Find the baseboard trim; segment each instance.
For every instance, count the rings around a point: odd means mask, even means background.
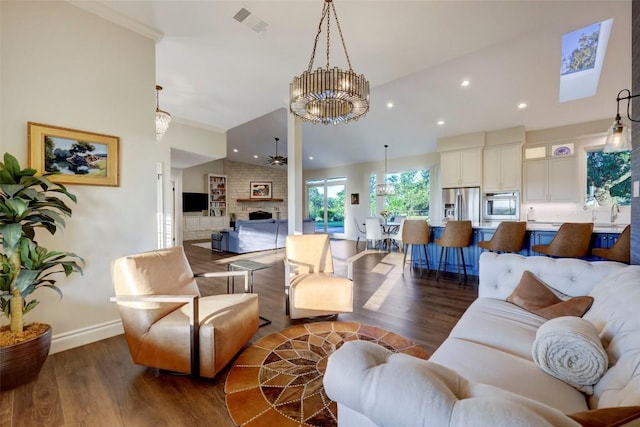
[[[53,334],[50,355],[77,347],[85,345],[124,333],[123,326],[121,320],[116,320],[107,322],[59,334]]]

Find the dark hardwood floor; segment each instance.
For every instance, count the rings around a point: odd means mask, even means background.
[[[49,356],[36,382],[0,394],[0,427],[23,426],[234,426],[225,407],[224,385],[229,366],[219,373],[215,379],[193,379],[188,376],[178,376],[133,364],[123,335]],[[408,269],[401,271],[402,254],[373,251],[358,258],[353,265],[354,291],[354,313],[340,315],[338,320],[358,322],[380,327],[410,338],[430,352],[439,346],[463,312],[477,296],[477,278],[470,276],[467,284],[458,285],[456,275],[446,276],[435,282],[435,274]],[[284,313],[284,281],[283,250],[239,255],[213,252],[185,242],[185,250],[194,272],[225,271],[231,258],[249,258],[272,266],[255,273],[255,292],[259,293],[260,314],[272,320],[271,324],[261,328],[252,341],[292,325],[306,322],[302,320],[291,321]],[[346,259],[358,254],[353,241],[332,241],[336,273],[346,276]],[[217,278],[199,281],[202,295],[226,293],[226,280]]]

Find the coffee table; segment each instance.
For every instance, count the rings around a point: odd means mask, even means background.
[[[251,260],[239,260],[228,263],[228,270],[231,271],[237,270],[244,271],[248,271],[250,276],[250,280],[248,284],[248,290],[246,284],[244,292],[254,293],[254,272],[271,267],[272,266]],[[232,276],[227,278],[227,293],[235,293],[235,278]],[[258,325],[261,327],[271,324],[271,320],[260,316],[258,317],[263,321]]]

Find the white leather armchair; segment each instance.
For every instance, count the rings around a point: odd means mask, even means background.
[[[353,311],[353,282],[348,278],[335,276],[329,238],[328,234],[313,234],[309,235],[297,235],[287,236],[285,247],[285,278],[286,310],[292,319],[328,315]]]

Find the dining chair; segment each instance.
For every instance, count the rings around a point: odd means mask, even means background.
[[[215,295],[202,297],[196,282],[196,277],[222,277],[239,276],[244,277],[246,291],[248,287],[248,271],[230,271],[193,274],[182,247],[180,246],[121,257],[114,261],[112,268],[112,276],[115,294],[110,300],[117,303],[124,330],[125,337],[133,360],[136,364],[184,374],[212,378],[225,367],[257,332],[259,323],[258,296],[252,293]]]
[[[396,244],[400,251],[404,251],[403,234],[403,230],[406,219],[402,218],[399,221],[399,225],[394,233],[389,233],[390,245]]]
[[[360,238],[364,238],[366,243],[366,234],[365,230],[361,227],[360,223],[357,218],[354,217],[354,222],[356,231],[356,235],[357,239],[356,242],[356,250],[358,250],[358,247]],[[365,248],[366,250],[366,246],[365,244]]]
[[[586,256],[589,250],[590,243],[593,227],[593,223],[562,223],[556,234],[548,245],[532,245],[532,251],[555,257],[579,258]]]
[[[380,218],[367,218],[365,221],[365,228],[367,244],[367,250],[369,247],[369,242],[373,242],[373,247],[375,248],[377,244],[379,250],[383,249],[382,248],[383,235],[382,232],[382,224]]]
[[[592,249],[592,255],[610,260],[630,264],[630,241],[631,233],[630,225],[627,225],[620,234],[617,240],[611,248],[596,248]]]

